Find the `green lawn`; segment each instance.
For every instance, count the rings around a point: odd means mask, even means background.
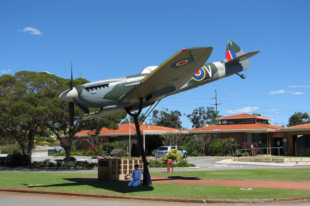
[[[188,171],[180,172],[175,172],[171,173],[163,172],[152,172],[150,176],[163,177],[176,176],[193,177],[197,177],[201,179],[213,179],[236,180],[251,180],[274,181],[283,181],[306,182],[310,182],[310,168],[293,168],[289,169],[257,169],[249,170],[251,169],[245,170],[230,170],[196,171],[186,172]]]
[[[94,173],[61,173],[15,172],[0,172],[0,188],[23,189],[53,191],[60,191],[84,193],[95,194],[118,195],[134,196],[153,197],[180,198],[223,199],[253,199],[272,198],[293,197],[310,195],[310,191],[298,190],[275,189],[253,188],[253,190],[247,191],[243,191],[238,187],[209,186],[156,184],[154,181],[152,186],[143,186],[135,188],[128,188],[126,182],[100,182],[96,180],[98,174]],[[259,171],[263,172],[265,170],[248,170],[244,172],[246,170],[229,170],[231,171],[185,172],[163,173],[151,173],[151,176],[178,176],[197,177],[203,179],[250,179],[262,179],[263,175],[259,174]],[[306,172],[301,169],[287,169],[283,170],[268,170],[262,174],[274,173],[284,178],[290,170],[291,175],[297,173],[300,175]],[[41,187],[29,187],[29,185],[46,185]],[[251,176],[247,178],[241,178],[246,174]],[[308,174],[310,170],[308,169]]]

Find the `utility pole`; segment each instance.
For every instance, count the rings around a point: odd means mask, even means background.
[[[217,109],[217,105],[223,104],[221,103],[217,103],[217,90],[215,90],[215,98],[211,98],[214,99],[215,99],[215,104],[213,104],[211,105],[216,105],[216,119],[217,119],[217,115],[218,114]],[[217,120],[216,121],[216,126],[218,124],[218,120]]]

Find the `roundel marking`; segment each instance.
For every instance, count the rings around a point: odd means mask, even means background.
[[[188,63],[188,60],[182,60],[178,62],[177,61],[176,66],[182,66]]]
[[[204,79],[206,75],[206,71],[202,68],[200,68],[194,75],[192,78],[193,79],[196,81],[200,81],[204,80]]]

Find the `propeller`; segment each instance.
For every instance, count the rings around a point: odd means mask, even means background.
[[[73,75],[72,60],[71,62],[71,76],[70,85],[70,89],[65,91],[61,94],[60,93],[59,98],[63,99],[64,101],[68,101],[69,103],[69,118],[70,126],[71,130],[73,128],[74,118],[74,103],[86,113],[90,115],[90,112],[88,108],[83,101],[79,98],[79,94],[76,88],[74,87],[73,82]],[[57,82],[61,85],[58,81]]]
[[[73,75],[72,60],[71,62],[71,78],[70,85],[70,89],[69,94],[70,92],[70,91],[75,90],[76,94],[76,96],[71,96],[71,97],[73,101],[74,102],[70,101],[69,104],[69,116],[70,128],[74,127],[73,126],[74,118],[74,103],[85,112],[85,113],[90,114],[90,112],[88,108],[82,100],[78,97],[78,93],[77,93],[75,88],[73,86]]]

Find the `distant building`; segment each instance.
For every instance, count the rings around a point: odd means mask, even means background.
[[[310,156],[310,124],[301,125],[293,127],[286,128],[268,124],[271,118],[254,115],[244,113],[240,114],[222,117],[216,119],[219,121],[219,125],[215,125],[189,130],[189,134],[204,133],[217,133],[221,139],[233,137],[237,140],[239,144],[243,142],[256,142],[259,147],[283,147],[280,155],[289,155]],[[274,149],[272,150],[261,150],[260,153],[265,153],[277,155],[279,150]]]
[[[160,139],[160,135],[169,132],[181,132],[187,134],[216,133],[222,139],[232,137],[236,139],[239,144],[243,142],[256,142],[259,147],[284,147],[280,151],[282,155],[310,156],[310,124],[306,124],[287,128],[268,124],[271,118],[260,116],[243,113],[224,117],[217,118],[219,125],[206,125],[202,128],[198,128],[185,131],[173,128],[142,124],[140,128],[144,141],[143,145],[147,155],[151,154],[152,150],[156,149],[163,144]],[[95,135],[88,130],[79,132],[76,135],[80,144],[78,149],[83,150],[87,150],[91,143],[99,144],[99,138],[102,138],[104,142],[123,141],[129,142],[129,130],[131,130],[131,139],[134,143],[133,152],[132,156],[140,156],[140,151],[137,145],[137,136],[134,124],[123,124],[119,125],[119,129],[115,130],[104,128],[103,127],[98,136]],[[272,150],[261,150],[260,153],[278,155],[278,149],[274,149]]]

